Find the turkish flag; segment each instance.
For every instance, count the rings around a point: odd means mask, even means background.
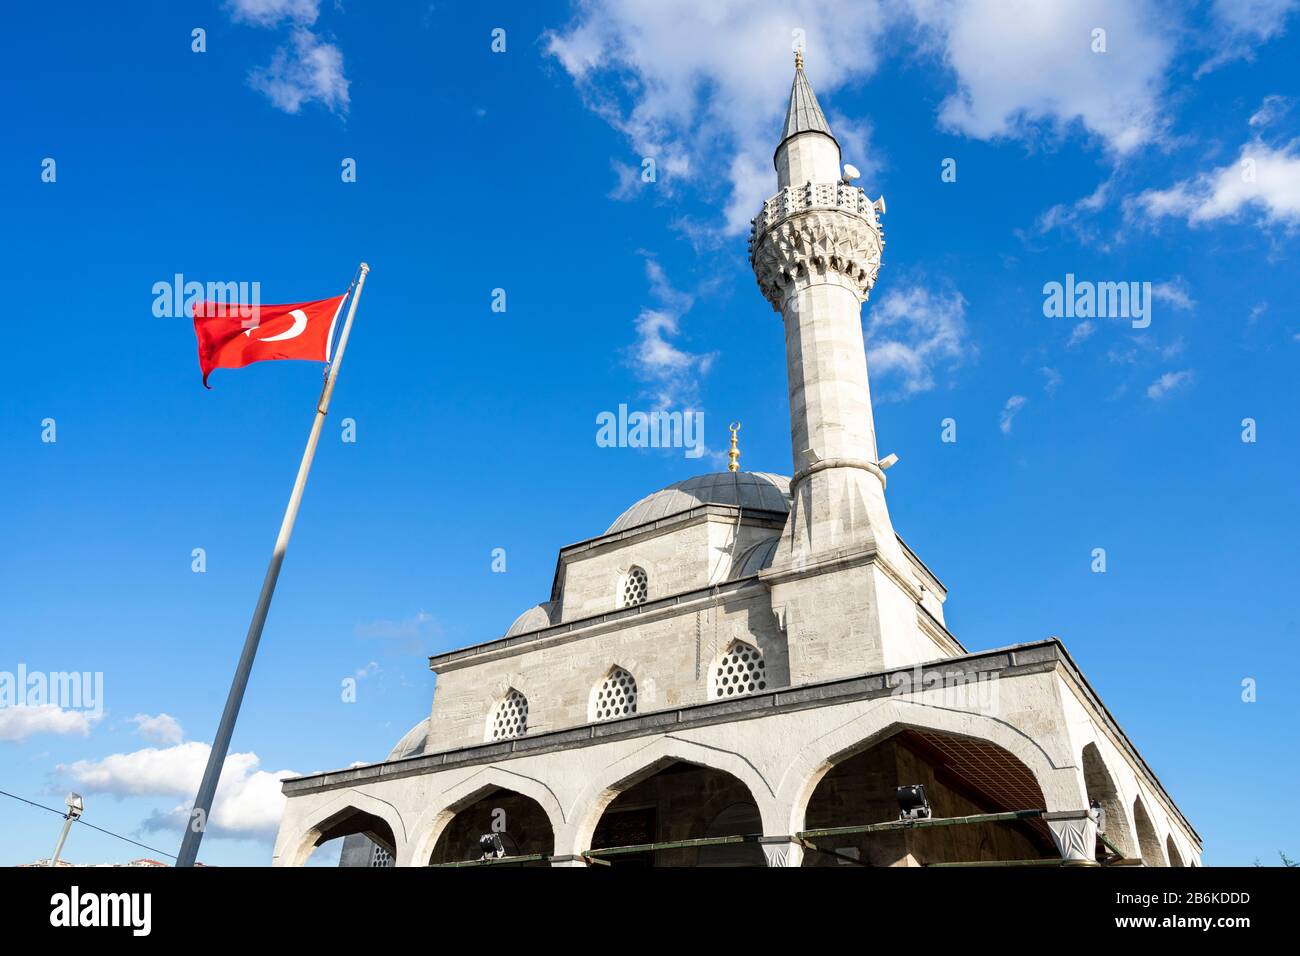
[[[211,371],[216,368],[240,368],[257,361],[283,359],[300,359],[329,362],[334,326],[347,295],[340,296],[304,303],[250,307],[211,302],[195,303],[193,316],[204,387]]]

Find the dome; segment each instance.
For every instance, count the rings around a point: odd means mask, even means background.
[[[430,727],[430,718],[425,718],[406,733],[392,750],[386,759],[390,761],[407,757],[422,755],[425,751]]]
[[[638,501],[620,515],[605,533],[612,534],[705,504],[737,505],[744,509],[762,510],[785,513],[789,512],[790,478],[775,474],[724,471],[695,477],[673,484]]]
[[[505,637],[512,637],[520,634],[527,633],[551,626],[552,622],[552,612],[555,606],[555,602],[547,602],[533,606],[518,616],[506,632]]]

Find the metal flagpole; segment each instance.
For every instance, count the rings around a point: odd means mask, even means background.
[[[318,402],[314,421],[284,516],[227,700],[189,820],[176,863],[177,867],[193,867],[209,817],[214,797],[248,681],[280,570],[292,531],[342,360],[369,267],[363,261],[343,329]]]

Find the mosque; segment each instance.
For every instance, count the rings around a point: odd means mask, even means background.
[[[430,713],[379,763],[288,779],[273,865],[302,866],[317,846],[344,836],[342,866],[723,866],[1200,865],[1202,840],[1055,637],[971,652],[949,630],[944,619],[945,587],[896,532],[886,503],[887,472],[894,458],[878,454],[860,314],[882,264],[884,199],[872,201],[858,188],[797,56],[788,109],[775,152],[776,190],[754,218],[748,253],[761,292],[784,324],[790,406],[791,476],[739,471],[734,433],[729,471],[688,478],[634,502],[603,534],[560,549],[550,596],[518,616],[499,638],[431,657],[438,679]]]

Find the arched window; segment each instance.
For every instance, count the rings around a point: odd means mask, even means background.
[[[648,597],[648,576],[644,569],[634,565],[629,570],[624,578],[621,599],[621,607],[631,607],[645,603]]]
[[[495,708],[490,727],[490,740],[502,740],[524,735],[527,730],[528,706],[527,698],[517,690],[511,689]]]
[[[592,698],[590,720],[595,721],[603,721],[631,715],[637,713],[637,686],[633,675],[625,669],[615,666],[595,689]]]
[[[765,664],[762,653],[758,648],[742,641],[734,641],[713,666],[710,678],[710,699],[724,699],[766,690]]]

